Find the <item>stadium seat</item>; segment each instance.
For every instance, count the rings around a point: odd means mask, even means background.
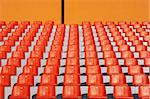
[[[131,92],[131,88],[129,86],[125,85],[117,85],[119,86],[114,86],[114,94],[113,95],[115,99],[134,99],[132,96]]]
[[[14,86],[12,92],[12,96],[11,94],[10,99],[30,99],[30,87],[28,86],[24,86],[16,85],[18,86]]]
[[[88,86],[88,99],[107,99],[105,86],[103,85],[97,86],[99,85],[90,85],[92,86]]]
[[[36,99],[56,99],[55,94],[55,86],[47,85],[40,85],[39,87],[38,85],[38,90],[37,94]]]

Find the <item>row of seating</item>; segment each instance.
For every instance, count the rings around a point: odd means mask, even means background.
[[[64,38],[65,30],[65,25],[58,25],[56,31],[54,38],[54,41],[53,39],[49,54],[48,58],[46,62],[46,66],[44,67],[44,71],[41,77],[40,83],[38,87],[37,96],[36,94],[36,99],[44,99],[48,98],[52,99],[56,98],[55,94],[56,94],[55,86],[57,85],[57,75],[59,75],[59,70],[61,55],[63,42]]]

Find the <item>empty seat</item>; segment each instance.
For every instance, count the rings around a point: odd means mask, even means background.
[[[51,74],[58,75],[59,73],[59,68],[56,66],[52,66],[46,65],[46,67],[44,69],[44,73],[47,74]]]
[[[18,51],[22,51],[27,52],[28,50],[28,46],[24,45],[21,46],[20,44],[19,47],[18,45],[16,50]]]
[[[27,61],[27,65],[36,66],[38,66],[38,68],[41,64],[40,59],[38,58],[28,58]]]
[[[134,58],[134,56],[132,52],[130,51],[122,51],[121,53],[121,57],[124,58]]]
[[[36,51],[40,51],[45,52],[45,46],[41,46],[35,45],[33,50]]]
[[[140,51],[139,53],[139,57],[142,58],[150,58],[150,52],[148,51]]]
[[[30,87],[28,86],[24,86],[16,85],[18,86],[14,86],[12,90],[12,96],[11,94],[10,99],[30,99]]]
[[[0,58],[3,59],[7,58],[7,53],[4,51],[0,51]]]
[[[75,74],[80,75],[80,66],[78,65],[74,65],[76,66],[66,66],[65,70],[65,74]]]
[[[117,74],[122,73],[122,71],[121,66],[117,65],[112,66],[114,65],[110,66],[108,66],[107,69],[107,74],[111,75],[112,74]]]
[[[81,99],[81,93],[80,86],[63,86],[63,91],[62,95],[63,99]]]
[[[137,75],[133,75],[133,85],[141,85],[148,84],[149,83],[148,79],[148,76],[144,74],[135,74]]]
[[[60,60],[57,58],[48,58],[46,62],[46,66],[47,65],[59,66],[60,64]]]
[[[114,51],[104,51],[103,54],[103,58],[115,58],[116,56]]]
[[[67,54],[67,58],[79,58],[79,52],[77,51],[68,51]]]
[[[104,45],[101,47],[102,51],[112,51],[113,49],[112,45],[108,44],[110,45]]]
[[[108,66],[119,65],[118,62],[117,58],[105,58],[105,66]]]
[[[150,86],[148,85],[141,85],[143,86],[139,86],[139,93],[138,93],[140,98],[143,99],[149,99],[150,97]]]
[[[25,57],[25,53],[22,51],[15,51],[12,53],[12,57],[21,58],[19,59],[24,59]]]
[[[79,65],[79,58],[67,58],[66,63],[66,65],[71,65],[69,66],[74,65]]]
[[[102,85],[103,83],[103,78],[101,74],[89,74],[88,76],[87,74],[87,79],[86,84],[89,85]]]
[[[21,66],[21,62],[20,58],[9,58],[7,61],[7,65],[19,67]]]
[[[85,61],[85,65],[88,66],[95,65],[99,65],[99,61],[98,58],[86,58]]]
[[[41,77],[40,85],[56,85],[57,83],[57,76],[53,74],[43,74]]]
[[[43,57],[43,52],[39,51],[32,51],[30,55],[31,58],[38,58],[42,59]]]
[[[85,54],[85,58],[96,58],[97,56],[97,52],[95,51],[86,51]]]
[[[118,51],[129,51],[130,49],[131,48],[127,45],[121,45],[118,47]]]
[[[23,74],[26,74],[35,75],[33,76],[38,75],[38,67],[36,66],[27,65],[23,67]]]
[[[124,64],[125,66],[138,65],[138,61],[134,58],[125,58],[124,60]]]
[[[107,99],[105,86],[103,85],[97,86],[99,85],[90,85],[92,86],[88,86],[88,99]]]
[[[129,86],[125,85],[117,85],[119,86],[114,86],[114,91],[113,95],[115,99],[133,99],[131,92],[131,88]]]
[[[145,66],[149,66],[150,68],[150,58],[144,58],[144,64]]]
[[[64,77],[64,85],[80,85],[80,76],[75,74],[65,74]]]
[[[122,85],[126,84],[126,79],[124,74],[111,74],[110,77],[110,84],[113,85]]]
[[[16,75],[16,66],[12,66],[6,65],[2,67],[2,73],[1,71],[2,74],[11,75]]]
[[[138,74],[142,74],[143,72],[143,68],[141,66],[137,65],[132,65],[134,66],[128,66],[128,74],[133,75]]]
[[[0,85],[5,86],[10,86],[11,82],[11,79],[10,75],[2,74],[0,74]]]
[[[20,74],[17,81],[17,84],[20,85],[33,86],[34,84],[34,76],[29,74]]]
[[[100,66],[98,65],[95,65],[91,66],[87,66],[86,68],[86,72],[87,76],[89,74],[100,74],[101,72]]]
[[[55,86],[47,85],[41,85],[39,86],[38,87],[38,91],[36,97],[36,99],[56,99],[55,92]]]
[[[143,45],[136,45],[135,47],[135,51],[146,51],[147,50],[147,46]]]

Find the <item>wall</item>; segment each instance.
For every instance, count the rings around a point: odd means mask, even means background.
[[[150,0],[65,0],[65,22],[66,24],[75,23],[80,23],[83,21],[89,20],[93,22],[93,21],[97,20],[108,21],[112,21],[110,20],[116,21],[116,22],[121,20],[132,21],[141,21],[150,20]],[[11,21],[11,20],[15,20],[19,21],[26,20],[32,21],[37,20],[41,20],[43,21],[51,19],[55,21],[55,23],[61,23],[61,0],[0,0],[0,20]]]
[[[122,20],[131,21],[141,21],[150,20],[150,0],[64,0],[66,1],[65,4],[65,22],[69,24],[70,23],[81,23],[84,19],[85,21],[88,20],[93,21],[95,20],[110,21],[112,20],[117,22],[118,21]]]
[[[60,1],[62,0],[0,0],[0,20],[10,21],[11,20],[18,20],[16,21],[28,20],[32,21],[37,20],[41,20],[43,21],[52,19],[53,20],[57,23],[60,23],[61,21],[61,3]]]

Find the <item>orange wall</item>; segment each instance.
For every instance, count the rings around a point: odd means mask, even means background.
[[[65,0],[65,23],[69,24],[70,23],[80,23],[85,20],[85,21],[88,20],[92,21],[96,20],[109,21],[113,20],[116,21],[124,20],[131,21],[141,21],[150,20],[150,0]],[[0,0],[0,20],[11,21],[11,20],[15,20],[19,21],[26,20],[32,21],[36,20],[40,20],[44,21],[46,20],[50,20],[50,19],[55,21],[55,23],[61,23],[61,0]]]
[[[61,0],[0,0],[0,20],[10,21],[13,20],[21,21],[24,20],[28,20],[32,21],[37,20],[43,20],[41,21],[49,20],[51,19],[55,21],[55,23],[60,23],[61,21]]]
[[[68,23],[81,23],[84,19],[85,21],[88,20],[92,21],[96,20],[109,21],[113,20],[116,21],[124,20],[131,21],[141,21],[150,20],[150,0],[64,0],[66,1],[65,4],[65,22]]]

